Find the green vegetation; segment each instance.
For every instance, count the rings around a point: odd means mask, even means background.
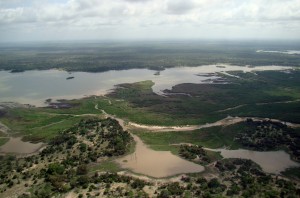
[[[229,147],[232,149],[236,149],[242,147],[238,142],[234,141],[234,137],[240,132],[243,131],[243,124],[235,124],[237,125],[232,125],[224,127],[212,127],[193,131],[175,132],[135,132],[145,143],[155,150],[159,150],[163,145],[171,148],[172,144],[189,143],[206,147],[213,148],[219,148],[224,146]]]
[[[269,175],[263,173],[259,167],[250,160],[232,159],[218,161],[212,169],[216,177],[210,178],[208,179],[202,176],[197,175],[186,176],[181,178],[181,182],[174,182],[161,185],[157,190],[158,194],[157,197],[182,197],[187,194],[191,197],[264,197],[295,197],[299,196],[299,192],[297,188],[292,182]]]
[[[8,116],[1,118],[1,122],[8,126],[15,133],[20,133],[21,135],[25,135],[24,139],[32,141],[43,141],[48,140],[54,137],[58,134],[58,132],[71,126],[79,121],[80,119],[79,117],[75,117],[68,115],[53,115],[42,112],[37,110],[29,109],[12,109]]]
[[[289,168],[282,172],[283,175],[288,177],[292,179],[295,179],[299,181],[300,179],[300,167],[292,167],[294,168]]]
[[[227,196],[231,196],[254,197],[270,197],[274,196],[276,197],[280,196],[283,197],[290,196],[295,197],[299,196],[299,193],[292,182],[265,174],[259,167],[250,160],[232,159],[225,159],[227,160],[218,161],[215,166],[224,176],[223,178],[227,181],[231,183],[229,188],[226,193]],[[215,182],[214,186],[222,186],[216,182]]]
[[[119,156],[129,152],[132,142],[132,138],[128,132],[123,130],[116,120],[109,118],[105,119],[92,118],[81,120],[79,123],[60,133],[51,139],[48,146],[37,155],[23,158],[16,158],[13,156],[4,156],[0,161],[0,175],[1,179],[0,188],[0,193],[4,193],[8,188],[12,188],[21,184],[25,185],[25,189],[29,189],[30,185],[34,188],[38,185],[47,185],[46,191],[35,190],[33,196],[39,197],[43,194],[47,193],[47,197],[60,193],[67,192],[76,187],[87,188],[92,180],[92,177],[88,174],[89,167],[97,166],[108,167],[107,162],[102,165],[97,164],[97,160],[102,157],[106,157]]]
[[[290,128],[286,125],[278,122],[268,121],[253,121],[252,119],[248,119],[244,124],[246,126],[242,133],[237,134],[235,140],[240,143],[243,147],[261,151],[270,150],[276,150],[284,148],[286,150],[291,154],[293,160],[298,161],[300,160],[300,151],[299,153],[300,147],[299,143],[300,141],[300,133],[299,129],[294,129]]]
[[[2,138],[3,137],[7,137],[7,134],[1,131],[0,132],[0,137]]]
[[[203,150],[202,146],[210,148],[215,148],[226,147],[232,149],[242,148],[259,151],[274,150],[284,149],[290,154],[293,160],[299,161],[299,128],[295,129],[288,127],[284,124],[277,122],[267,120],[263,121],[254,121],[251,119],[246,120],[248,121],[221,127],[213,127],[201,129],[193,131],[175,132],[145,132],[132,131],[136,134],[148,145],[155,150],[169,150],[176,154],[178,154],[183,157],[191,160],[196,158],[196,156],[200,157],[200,162],[203,163],[213,161],[205,159],[209,158]],[[199,146],[181,146],[178,151],[177,145],[182,143],[191,144]],[[212,159],[218,159],[217,156],[212,155]]]
[[[156,42],[152,41],[148,42],[92,43],[39,43],[20,46],[12,45],[2,45],[0,49],[0,69],[10,70],[13,72],[21,72],[25,70],[58,68],[70,71],[79,71],[98,72],[110,70],[116,70],[136,68],[148,68],[157,70],[161,70],[165,68],[186,65],[191,66],[195,66],[219,63],[228,63],[240,65],[283,65],[300,66],[300,57],[297,55],[293,55],[273,53],[257,53],[256,51],[260,49],[271,50],[290,50],[292,49],[299,50],[299,43],[261,42],[234,41],[230,42],[194,41],[180,41]]]
[[[7,126],[15,133],[24,136],[23,138],[27,141],[35,141],[33,142],[42,141],[47,142],[52,138],[56,136],[59,132],[64,130],[72,126],[80,121],[82,117],[86,117],[95,113],[95,115],[101,115],[100,111],[94,108],[95,104],[89,100],[82,99],[80,105],[79,105],[77,101],[67,101],[74,106],[69,109],[63,109],[41,108],[15,108],[7,109],[5,116],[0,117],[0,121]]]
[[[179,151],[179,155],[184,158],[195,162],[204,165],[206,165],[217,160],[222,158],[222,157],[219,153],[211,151],[204,150],[202,146],[194,145],[186,145],[182,144],[184,145],[180,145]]]
[[[111,114],[128,122],[135,122],[140,124],[170,126],[187,125],[197,125],[214,122],[229,116],[273,118],[299,124],[300,116],[300,70],[292,70],[288,72],[270,71],[250,73],[237,72],[228,72],[240,78],[217,74],[223,79],[213,84],[179,84],[164,92],[164,96],[158,95],[152,91],[153,82],[149,81],[118,85],[114,91],[105,96],[96,96],[75,100],[62,100],[55,104],[48,100],[49,106],[44,108],[12,108],[4,107],[0,109],[0,122],[9,128],[9,135],[21,135],[25,140],[47,142],[48,146],[38,154],[26,157],[0,156],[0,196],[7,197],[16,192],[21,197],[59,197],[71,192],[81,197],[234,197],[299,197],[299,168],[292,168],[281,173],[292,180],[264,173],[258,165],[249,160],[233,159],[221,159],[220,153],[204,150],[203,147],[216,148],[225,146],[230,149],[247,148],[254,150],[273,150],[284,149],[291,154],[292,158],[299,161],[299,128],[294,129],[280,123],[267,120],[259,122],[249,119],[245,122],[229,125],[209,127],[193,131],[169,132],[151,132],[134,128],[131,132],[139,136],[147,145],[156,150],[167,150],[186,159],[205,165],[205,172],[190,174],[182,177],[181,181],[174,182],[167,179],[161,183],[138,179],[117,172],[123,169],[114,162],[115,158],[132,152],[134,144],[129,132],[125,131],[115,119],[105,117]],[[18,47],[0,47],[0,68],[14,72],[21,72],[26,70],[59,68],[70,71],[80,71],[99,72],[115,69],[148,68],[158,70],[182,65],[193,66],[218,63],[228,63],[240,65],[283,65],[300,66],[300,55],[257,53],[256,49],[298,49],[297,44],[287,46],[273,43],[242,43],[170,42],[164,43],[154,42],[152,43],[123,43],[65,44],[53,45],[49,44]],[[5,133],[0,133],[0,147],[8,140]]]
[[[76,100],[66,101],[66,100],[60,102],[72,106],[66,109],[40,108],[16,109],[9,109],[4,115],[0,117],[0,121],[16,131],[28,136],[28,140],[41,140],[46,141],[55,136],[58,128],[66,128],[78,121],[78,117],[88,114],[102,114],[102,110],[125,120],[143,124],[172,126],[177,125],[195,125],[215,122],[228,116],[266,117],[273,118],[296,123],[300,121],[300,89],[298,85],[300,84],[300,71],[297,70],[290,73],[276,72],[257,72],[258,75],[239,72],[234,72],[235,75],[240,75],[240,79],[230,77],[226,77],[230,84],[182,84],[174,86],[171,90],[166,91],[167,97],[155,94],[152,90],[153,82],[149,81],[145,81],[131,84],[124,84],[117,86],[115,91],[104,97],[92,97]],[[168,95],[168,93],[185,93],[191,96],[177,95]],[[47,126],[47,124],[49,129],[43,130],[37,128]]]
[[[226,117],[229,115],[233,116],[266,117],[280,119],[284,121],[299,122],[300,116],[299,102],[300,96],[300,89],[298,85],[300,84],[300,71],[293,71],[289,73],[267,71],[263,72],[257,72],[257,75],[239,72],[233,73],[240,76],[241,78],[226,77],[230,83],[228,84],[182,84],[174,86],[171,90],[166,91],[167,97],[153,93],[151,87],[153,82],[147,81],[130,84],[121,84],[115,90],[107,96],[112,103],[108,105],[107,101],[99,102],[99,108],[103,109],[110,114],[114,114],[122,118],[126,118],[134,122],[152,125],[186,125],[210,123]],[[178,95],[168,95],[168,93],[185,93],[190,96]]]
[[[4,145],[9,139],[10,138],[6,138],[0,137],[0,146]]]
[[[115,173],[121,170],[120,166],[117,163],[110,159],[104,161],[103,162],[102,160],[100,164],[91,165],[89,168],[89,173],[99,172],[99,171]]]

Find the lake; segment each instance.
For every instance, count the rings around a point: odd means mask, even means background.
[[[136,142],[136,149],[134,153],[121,158],[116,160],[121,166],[123,168],[129,169],[134,172],[153,177],[158,178],[166,177],[175,175],[183,173],[189,173],[200,172],[204,171],[204,167],[200,165],[190,162],[174,155],[169,151],[156,151],[149,148],[142,142],[140,138],[134,135],[134,139]]]
[[[217,151],[221,152],[221,155],[225,158],[236,158],[249,159],[260,165],[262,169],[266,172],[271,173],[278,174],[288,168],[292,167],[296,167],[300,166],[300,164],[291,160],[290,155],[283,151],[267,151],[263,152],[255,151],[240,149],[236,150],[218,149],[209,149],[207,150]]]
[[[4,153],[23,154],[30,154],[36,152],[44,146],[44,143],[35,143],[25,142],[21,140],[23,138],[19,137],[15,137],[17,138],[11,137],[9,141],[7,143],[0,147],[0,153]]]
[[[158,73],[156,71],[145,69],[135,69],[115,71],[110,71],[99,73],[76,72],[72,73],[58,70],[32,71],[28,71],[20,73],[11,73],[7,71],[0,71],[0,102],[15,102],[40,106],[45,106],[45,99],[75,99],[90,95],[102,95],[108,93],[115,85],[125,83],[132,83],[147,80],[151,80],[155,83],[153,87],[153,91],[158,94],[163,94],[163,90],[170,89],[175,85],[183,83],[214,83],[214,80],[221,78],[218,73],[230,76],[234,78],[239,76],[234,76],[226,73],[232,71],[237,71],[250,72],[272,70],[289,70],[293,67],[273,66],[256,67],[240,66],[236,66],[221,64],[215,65],[206,65],[195,67],[180,67],[167,69]],[[137,173],[159,178],[184,173],[200,172],[204,170],[203,166],[184,160],[174,155],[168,151],[155,151],[148,148],[139,138],[135,136],[136,143],[136,151],[132,154],[117,160],[123,168],[127,168]],[[236,157],[243,156],[256,162],[267,172],[277,173],[286,168],[295,165],[295,162],[291,161],[286,153],[270,153],[261,155],[257,152],[239,151],[234,154],[229,151],[224,151],[220,150],[224,157]],[[22,142],[20,138],[11,138],[11,140],[1,147],[1,152],[24,153],[31,153],[37,151],[43,144],[33,144],[26,142]],[[282,162],[277,162],[279,158]]]
[[[27,71],[19,73],[11,73],[7,71],[0,71],[0,102],[16,102],[24,104],[29,104],[39,106],[45,106],[45,100],[50,98],[53,99],[75,99],[90,95],[102,95],[113,89],[115,85],[125,83],[132,83],[147,80],[152,80],[155,84],[153,88],[154,93],[162,94],[162,91],[166,89],[170,89],[175,85],[183,83],[213,83],[213,80],[220,78],[217,74],[219,72],[225,74],[230,71],[240,71],[249,72],[269,70],[283,70],[292,69],[291,67],[275,66],[252,67],[242,66],[236,66],[221,64],[215,65],[206,65],[195,67],[182,67],[170,68],[160,72],[158,76],[156,71],[145,69],[136,69],[112,71],[97,73],[77,72],[71,73],[59,70],[40,70]],[[66,79],[71,77],[75,77],[68,80]],[[204,74],[212,74],[210,75],[202,75]]]

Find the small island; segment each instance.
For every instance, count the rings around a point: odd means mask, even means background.
[[[76,78],[73,76],[69,76],[71,77],[67,77],[66,80],[70,80]]]

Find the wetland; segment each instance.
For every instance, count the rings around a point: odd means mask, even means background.
[[[74,50],[69,45],[65,50],[53,53],[58,47],[39,48],[43,52],[38,54],[34,45],[22,53],[1,47],[0,72],[0,196],[11,197],[177,197],[299,197],[300,187],[299,161],[300,151],[300,93],[299,50],[296,45],[292,48],[276,47],[265,48],[248,44],[246,48],[236,44],[209,47],[205,45],[200,47],[190,43],[188,49],[181,44],[165,44],[159,47],[154,43],[142,48],[135,46],[127,52],[128,43],[123,46],[105,44],[111,48],[107,51],[104,46],[91,49],[88,54],[83,53],[80,59],[74,59]],[[112,51],[117,49],[121,50],[120,54]],[[173,50],[174,46],[181,46],[177,50]],[[8,63],[13,66],[7,68]]]
[[[38,106],[45,106],[45,100],[50,99],[78,99],[85,96],[96,95],[105,95],[118,84],[131,83],[143,81],[147,80],[151,80],[154,84],[152,88],[155,94],[164,94],[164,90],[170,90],[173,86],[184,83],[219,83],[215,80],[221,79],[220,72],[239,71],[247,72],[264,71],[289,70],[293,69],[292,67],[280,66],[263,66],[253,67],[218,64],[218,65],[206,65],[195,67],[180,67],[167,69],[160,72],[160,75],[153,75],[156,73],[152,70],[144,69],[116,70],[98,73],[76,72],[71,73],[74,78],[70,81],[66,80],[70,75],[69,72],[57,70],[48,70],[42,71],[38,70],[21,72],[22,73],[10,73],[7,71],[0,71],[0,102],[15,102],[23,104],[28,104]],[[212,75],[206,76],[209,72]],[[223,65],[221,69],[219,65]]]

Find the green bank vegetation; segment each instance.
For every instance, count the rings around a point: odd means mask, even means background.
[[[7,141],[8,143],[9,138],[1,137],[0,138],[0,146],[4,145]]]
[[[237,125],[232,125],[225,127],[212,127],[193,131],[173,132],[135,132],[145,143],[155,150],[160,150],[161,148],[165,148],[172,147],[172,145],[176,145],[182,143],[188,143],[192,144],[199,145],[210,148],[219,148],[225,146],[234,149],[240,148],[242,146],[237,142],[233,140],[238,133],[243,131],[244,125],[242,124],[235,124]]]
[[[293,129],[282,123],[268,120],[262,121],[253,121],[251,118],[246,121],[226,126],[210,127],[192,131],[172,132],[158,132],[136,131],[132,131],[136,134],[148,145],[155,150],[165,150],[176,151],[173,153],[178,154],[178,150],[174,148],[183,143],[197,145],[201,147],[198,150],[203,146],[209,148],[218,148],[225,147],[231,149],[235,149],[242,148],[259,151],[265,151],[285,149],[295,161],[299,161],[299,147],[300,133],[299,128]]]

